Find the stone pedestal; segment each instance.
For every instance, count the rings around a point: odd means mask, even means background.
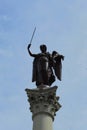
[[[53,126],[52,125],[54,120],[54,116],[55,116],[57,111],[60,109],[61,105],[58,103],[59,97],[56,96],[56,91],[58,87],[57,86],[51,87],[46,87],[42,86],[42,87],[35,89],[27,89],[25,90],[27,94],[28,98],[28,102],[30,103],[30,111],[32,112],[33,126],[33,130],[53,130]]]

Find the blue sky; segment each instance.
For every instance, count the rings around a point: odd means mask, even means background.
[[[70,130],[87,130],[87,89],[86,85],[87,81],[87,0],[60,0],[62,1],[56,0],[0,0],[0,61],[1,59],[0,66],[0,129],[3,130],[27,130],[32,129],[32,123],[31,114],[29,110],[29,105],[27,101],[27,96],[25,92],[25,88],[31,88],[31,89],[35,88],[35,84],[31,82],[32,72],[32,63],[33,59],[29,56],[27,50],[27,46],[30,40],[33,30],[35,26],[37,27],[35,35],[32,44],[31,49],[33,53],[38,53],[40,44],[45,43],[47,46],[50,53],[54,50],[58,51],[61,54],[65,55],[65,60],[63,61],[62,80],[61,82],[57,80],[53,85],[58,85],[59,87],[56,94],[60,96],[60,103],[62,107],[57,114],[57,115],[53,124],[54,130],[65,130],[63,129]]]

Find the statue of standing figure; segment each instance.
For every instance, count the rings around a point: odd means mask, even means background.
[[[35,81],[36,82],[36,86],[39,87],[41,85],[46,85],[51,86],[54,81],[55,81],[55,77],[59,78],[57,79],[61,81],[62,65],[61,59],[62,60],[64,60],[64,56],[59,54],[57,53],[59,52],[53,51],[51,55],[48,51],[47,53],[47,46],[44,44],[40,45],[40,47],[41,53],[35,54],[33,54],[30,50],[31,44],[29,44],[27,48],[30,56],[34,57],[33,64],[32,80],[33,83]]]

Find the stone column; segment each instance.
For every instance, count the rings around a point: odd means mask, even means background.
[[[33,126],[33,130],[53,130],[53,126],[54,116],[55,116],[57,111],[60,109],[61,105],[58,103],[59,97],[56,96],[56,94],[57,86],[46,88],[48,87],[41,86],[40,88],[34,89],[27,89],[25,90],[27,94],[28,98],[28,102],[30,103],[30,111],[32,112]]]

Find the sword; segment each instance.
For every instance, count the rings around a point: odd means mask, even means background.
[[[30,43],[31,44],[36,30],[36,27],[35,27],[31,38]]]

